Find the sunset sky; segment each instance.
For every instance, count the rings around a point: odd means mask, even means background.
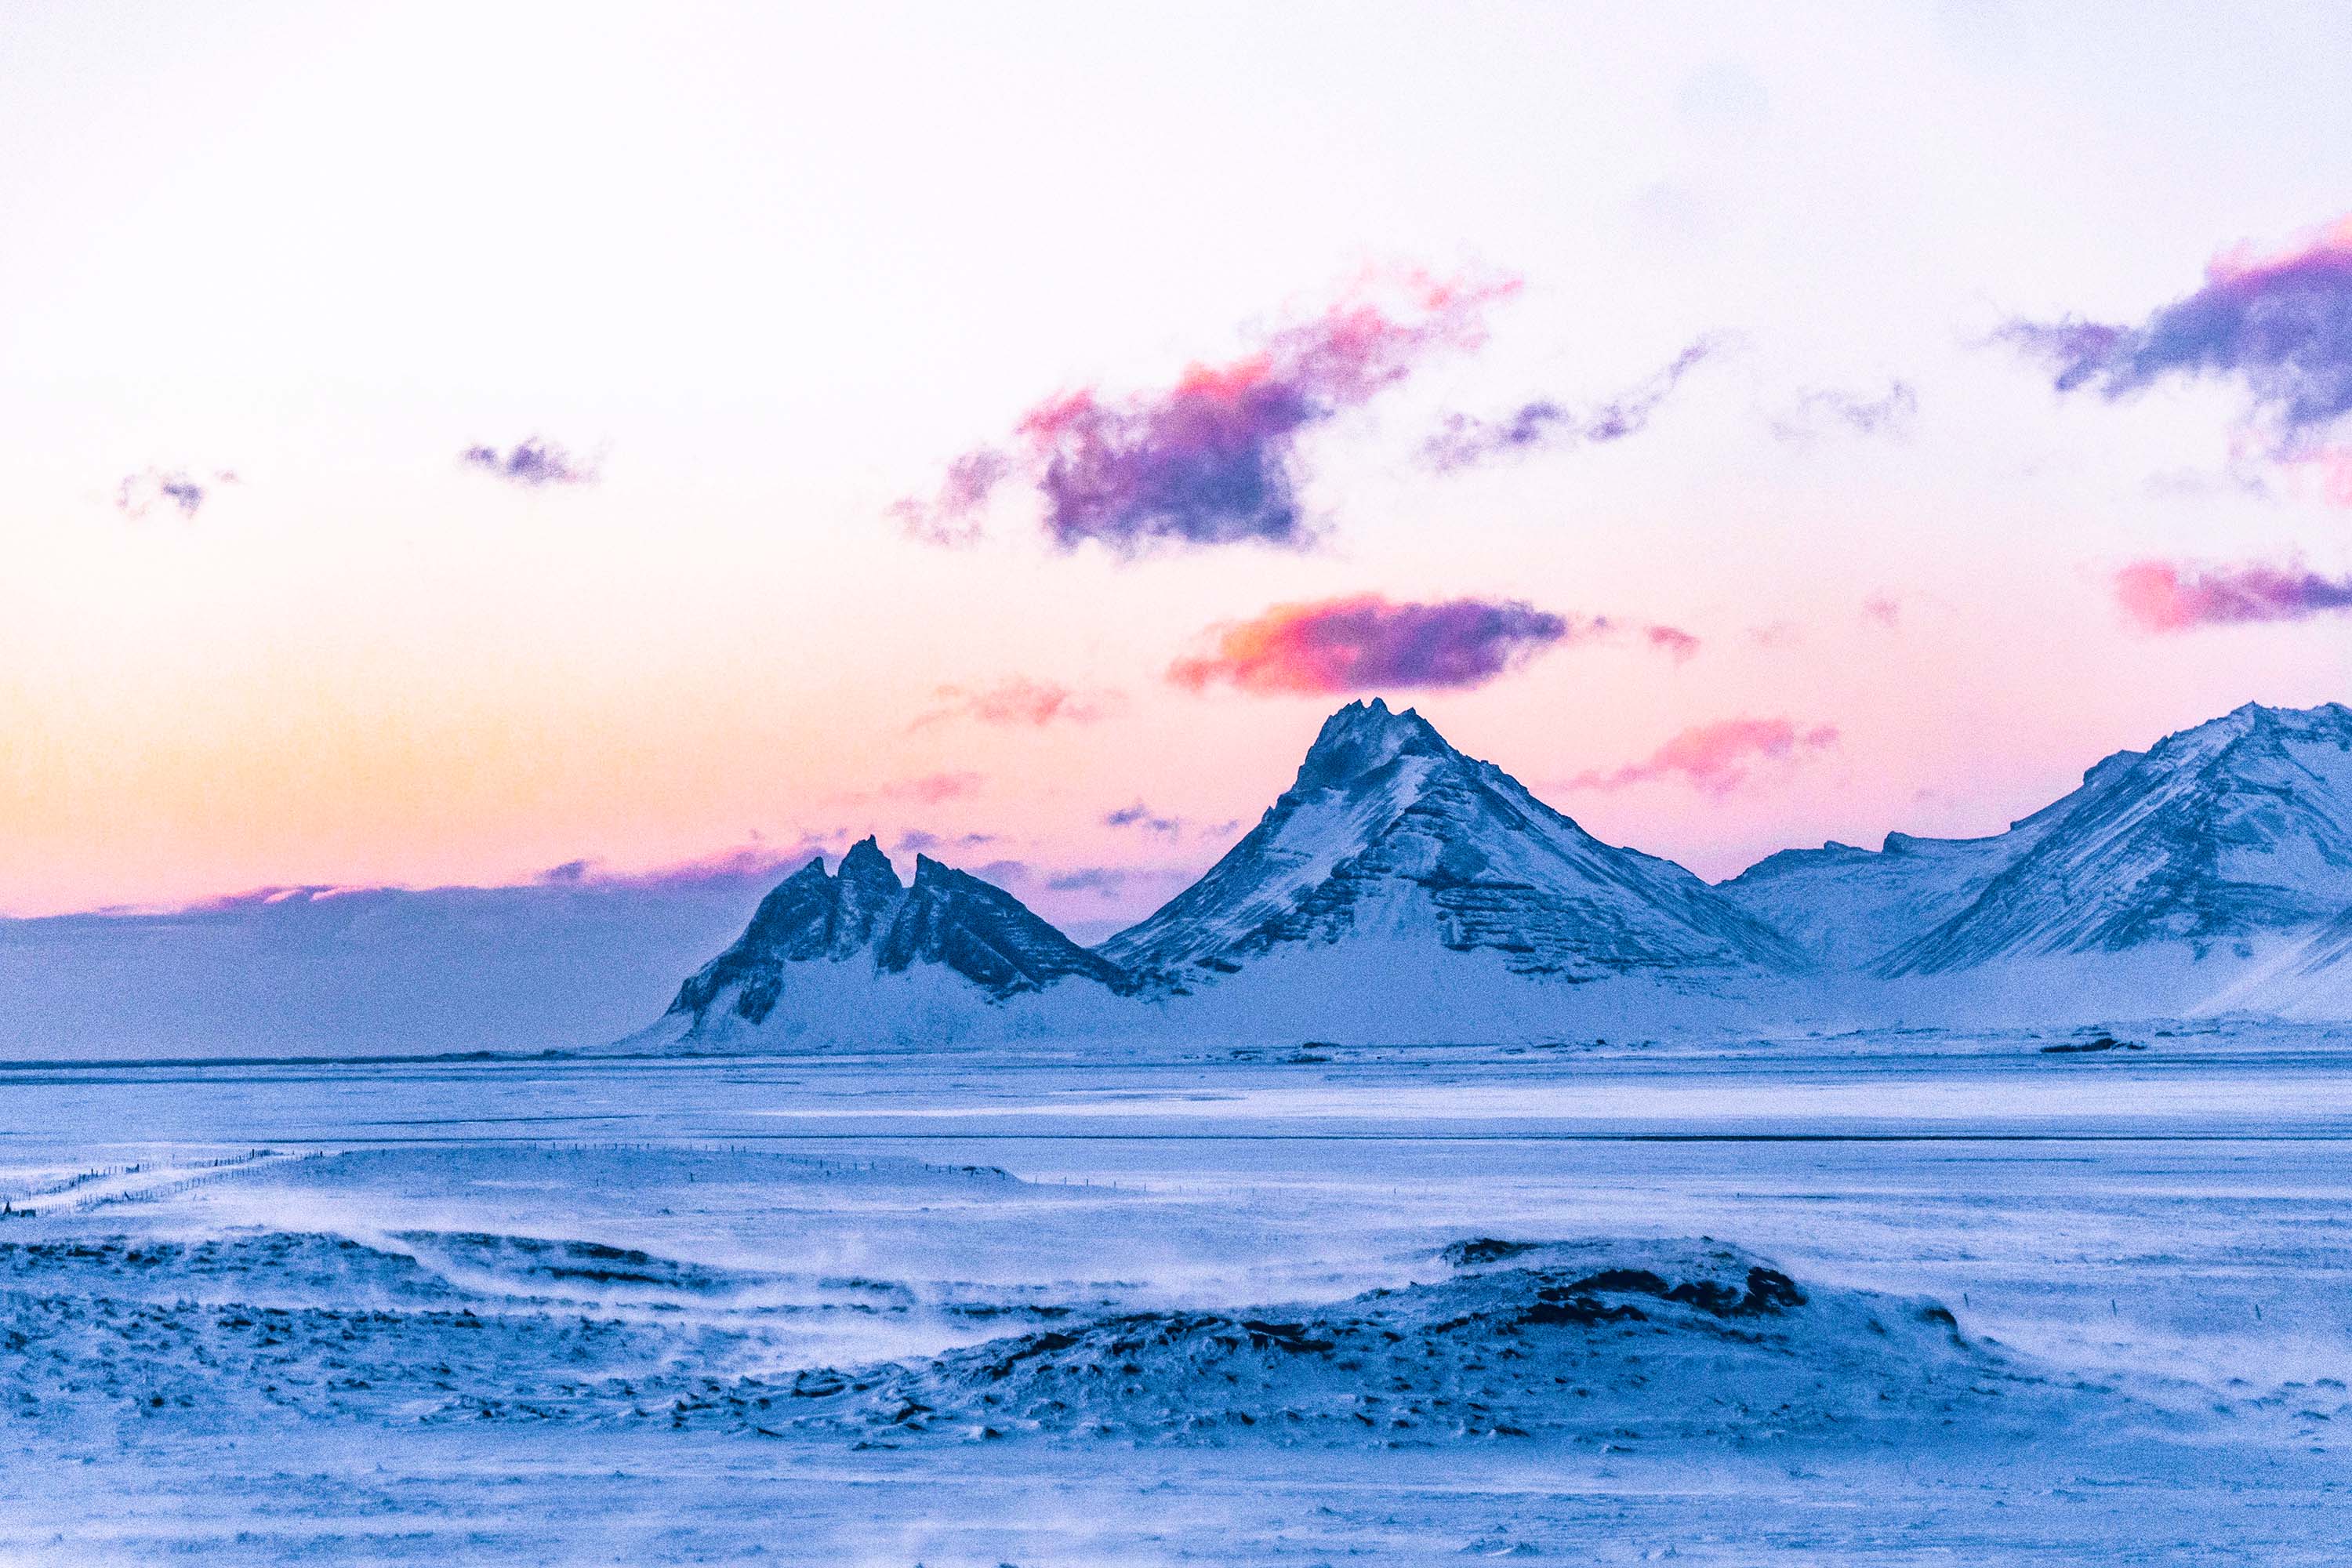
[[[1148,910],[1210,861],[1284,788],[1321,718],[1358,695],[1409,704],[1598,834],[1725,877],[1780,846],[1993,831],[2073,786],[2090,762],[2250,701],[2352,700],[2352,43],[2340,5],[1889,5],[14,6],[0,12],[0,913],[168,905],[277,884],[478,884],[661,873],[748,854],[784,862],[867,831],[1002,879],[1051,917],[1090,929]]]

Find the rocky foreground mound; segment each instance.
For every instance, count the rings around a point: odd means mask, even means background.
[[[991,1342],[919,1363],[803,1373],[793,1389],[799,1421],[877,1443],[1056,1435],[1139,1441],[1430,1444],[1468,1439],[1562,1439],[1609,1443],[1655,1437],[1748,1441],[1794,1435],[1864,1436],[1889,1423],[2002,1425],[2005,1411],[2046,1421],[2052,1403],[2077,1396],[1963,1337],[1949,1311],[1933,1302],[1803,1285],[1754,1255],[1710,1241],[1528,1243],[1477,1239],[1444,1248],[1448,1276],[1435,1282],[1373,1291],[1335,1305],[1252,1311],[1138,1313]]]

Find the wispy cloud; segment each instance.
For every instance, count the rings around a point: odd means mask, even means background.
[[[765,879],[794,870],[817,855],[838,854],[847,841],[842,835],[802,835],[787,842],[772,842],[755,833],[748,843],[682,861],[647,868],[615,871],[593,856],[574,859],[542,870],[533,880],[541,886],[649,890],[680,889],[693,887]]]
[[[922,829],[909,829],[901,833],[891,847],[893,856],[980,847],[997,842],[1000,836],[992,833],[971,832],[950,836],[938,835]]]
[[[966,798],[978,793],[985,784],[984,776],[977,773],[965,771],[942,771],[881,785],[867,793],[867,798],[929,805],[938,805],[951,800]]]
[[[2128,565],[2117,572],[2113,587],[2126,619],[2150,634],[2179,632],[2207,626],[2299,620],[2352,609],[2352,575],[2331,577],[2293,563],[2283,566],[2256,563],[2190,565],[2151,559]]]
[[[950,546],[974,542],[982,531],[986,508],[997,486],[1014,477],[1018,466],[1013,455],[994,447],[980,447],[951,459],[935,496],[928,502],[907,497],[892,504],[891,512],[911,536],[929,544]]]
[[[2048,365],[2060,392],[2093,388],[2110,400],[2124,398],[2165,381],[2209,376],[2234,380],[2247,395],[2247,426],[2279,460],[2343,465],[2347,420],[2352,420],[2352,217],[2279,252],[2260,256],[2242,247],[2209,263],[2203,286],[2132,324],[2066,317],[2054,321],[2011,321],[1993,335]],[[2352,482],[2347,482],[2340,499],[2352,502]]]
[[[1171,682],[1196,690],[1222,682],[1255,694],[1337,694],[1378,688],[1470,688],[1490,681],[1552,646],[1591,632],[1602,623],[1577,624],[1517,600],[1494,601],[1465,597],[1433,603],[1397,602],[1370,594],[1316,602],[1277,605],[1249,620],[1211,628],[1212,652],[1178,660],[1168,671]]]
[[[1411,273],[1368,280],[1318,317],[1272,331],[1255,351],[1222,364],[1193,364],[1167,387],[1118,396],[1087,386],[1047,399],[1021,417],[1009,441],[980,447],[955,459],[933,499],[900,500],[892,511],[915,538],[953,543],[977,537],[992,496],[1015,479],[1035,489],[1047,537],[1064,551],[1091,541],[1127,559],[1160,548],[1253,543],[1298,548],[1313,534],[1300,501],[1300,439],[1306,433],[1402,381],[1432,353],[1475,348],[1485,340],[1486,310],[1518,288],[1517,279],[1446,279]]]
[[[1869,595],[1863,602],[1862,614],[1864,619],[1885,629],[1892,630],[1899,627],[1902,618],[1902,604],[1897,598],[1885,592]]]
[[[1568,783],[1570,790],[1612,790],[1667,778],[1679,778],[1707,795],[1727,795],[1745,782],[1758,763],[1786,759],[1835,746],[1840,732],[1830,724],[1801,728],[1790,720],[1738,718],[1689,728],[1672,737],[1643,761],[1610,771],[1587,772]]]
[[[1104,826],[1121,828],[1132,827],[1147,833],[1167,837],[1180,836],[1189,825],[1186,819],[1179,816],[1166,816],[1156,813],[1139,800],[1133,805],[1107,813],[1102,819]]]
[[[466,448],[459,456],[460,464],[525,488],[540,488],[551,485],[578,486],[594,483],[601,477],[595,462],[577,457],[561,446],[535,436],[520,440],[503,453],[491,445],[478,445]]]
[[[968,868],[971,873],[1025,899],[1068,907],[1073,898],[1083,898],[1089,908],[1137,900],[1160,901],[1198,877],[1200,868],[1190,866],[1122,866],[1102,865],[1055,866],[1010,858],[995,859]]]
[[[184,517],[194,518],[206,502],[213,487],[236,484],[238,477],[234,471],[216,470],[200,479],[184,470],[150,468],[124,477],[118,486],[114,500],[117,510],[131,520],[142,520],[159,507],[173,508]]]
[[[943,685],[935,689],[936,705],[914,718],[908,728],[919,731],[959,717],[991,725],[1043,727],[1055,722],[1091,723],[1113,715],[1125,705],[1124,694],[1111,689],[1078,690],[1057,682],[1012,675],[982,686]]]
[[[1619,396],[1580,412],[1549,399],[1532,401],[1491,420],[1458,412],[1450,414],[1423,447],[1424,460],[1442,472],[1461,469],[1505,454],[1534,448],[1611,443],[1642,432],[1690,370],[1722,350],[1726,340],[1709,335],[1693,342],[1660,372]]]
[[[1678,627],[1662,624],[1650,626],[1643,629],[1643,637],[1649,646],[1665,652],[1678,664],[1685,662],[1699,651],[1703,641],[1696,636]]]
[[[1770,422],[1774,437],[1785,442],[1806,443],[1835,430],[1865,437],[1879,436],[1899,437],[1908,433],[1916,418],[1919,405],[1915,388],[1900,379],[1890,381],[1883,391],[1868,394],[1836,388],[1811,388],[1800,392],[1790,405]]]

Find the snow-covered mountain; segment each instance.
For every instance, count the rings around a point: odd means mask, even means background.
[[[656,1032],[688,1041],[944,1037],[1036,1031],[1056,1021],[1074,1022],[1135,989],[1121,968],[1077,945],[1002,889],[919,855],[911,885],[903,884],[874,837],[854,845],[831,875],[816,858],[770,892],[738,941],[686,981]]]
[[[1374,943],[1423,953],[1490,954],[1509,975],[1580,982],[1622,976],[1692,981],[1798,969],[1803,958],[1788,942],[1675,863],[1601,844],[1495,765],[1462,755],[1414,710],[1392,711],[1378,699],[1344,707],[1323,725],[1295,781],[1254,829],[1191,889],[1096,951],[1126,969],[1190,990],[1291,952]]]
[[[2352,910],[2352,710],[2331,704],[2300,711],[2249,705],[2139,752],[2116,752],[2088,770],[2079,789],[1992,837],[1947,841],[1891,836],[1880,853],[1838,845],[1772,856],[1721,887],[1723,894],[1828,963],[1895,977],[1945,974],[2023,961],[2177,950],[2189,959],[2253,959],[2287,933],[2309,931]],[[2320,942],[2307,962],[2319,964],[2332,951]]]

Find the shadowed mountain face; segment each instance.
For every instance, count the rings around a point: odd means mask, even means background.
[[[997,1001],[1074,977],[1124,994],[1131,986],[1118,967],[1079,947],[1003,889],[920,856],[911,887],[903,884],[871,837],[844,856],[837,875],[828,876],[821,858],[813,860],[767,895],[740,939],[683,984],[669,1013],[692,1016],[698,1026],[719,1010],[757,1026],[768,1017],[791,981],[795,964],[866,965],[877,975],[903,973],[920,966],[938,966],[961,976]]]
[[[2334,704],[2299,711],[2251,706],[2167,738],[2145,752],[2118,752],[2090,769],[2081,788],[1992,838],[1932,841],[1892,835],[1880,854],[1839,845],[1775,855],[1723,886],[1722,892],[1826,959],[1895,976],[1967,969],[2006,958],[2121,951],[2172,941],[2200,949],[2325,921],[2352,907],[2352,711]]]
[[[1788,970],[1801,962],[1791,945],[1676,864],[1600,843],[1499,769],[1457,752],[1415,711],[1392,712],[1379,700],[1343,708],[1324,725],[1292,785],[1251,832],[1192,889],[1096,951],[1133,972],[1160,973],[1180,984],[1232,972],[1283,948],[1336,943],[1355,936],[1418,939],[1458,952],[1494,952],[1516,973],[1582,981],[1627,973],[1707,974],[1739,969]]]

